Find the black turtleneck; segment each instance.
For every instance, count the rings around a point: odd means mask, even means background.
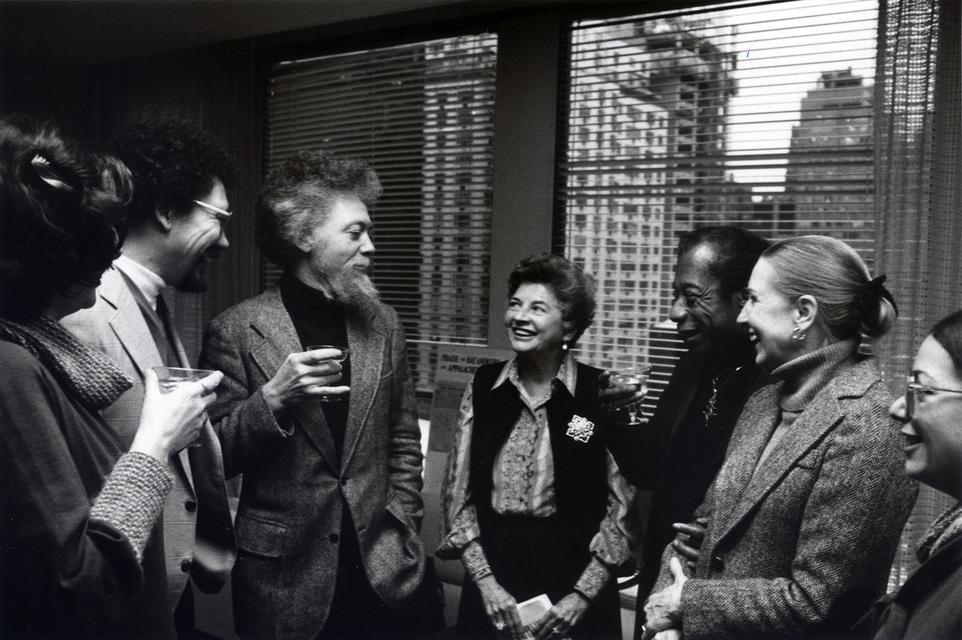
[[[344,308],[328,298],[323,292],[308,286],[286,271],[278,283],[283,304],[291,318],[302,347],[319,344],[326,344],[347,347],[348,343]],[[323,411],[339,455],[342,451],[348,412],[349,401],[318,402]],[[350,364],[349,359],[343,363],[342,379],[337,385],[350,385]]]

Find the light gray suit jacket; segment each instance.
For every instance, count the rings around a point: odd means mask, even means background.
[[[172,607],[176,605],[190,575],[204,592],[218,592],[229,576],[236,554],[219,442],[209,423],[202,428],[199,439],[201,446],[186,449],[170,459],[175,486],[167,497],[164,509],[164,545],[168,582],[168,592]],[[61,322],[83,342],[107,355],[134,381],[134,385],[102,413],[106,421],[117,433],[125,447],[129,447],[138,428],[144,393],[143,376],[147,369],[165,364],[135,297],[124,278],[115,267],[104,273],[94,306],[71,315]],[[190,366],[180,346],[182,366]]]
[[[265,404],[260,388],[273,377],[288,355],[303,349],[276,287],[219,315],[207,329],[201,365],[224,371],[226,392],[220,395],[210,414],[222,443],[228,475],[243,473],[243,487],[237,519],[239,556],[233,579],[234,608],[237,633],[250,638],[315,638],[327,619],[336,583],[342,510],[349,508],[368,580],[378,595],[392,607],[401,608],[415,592],[423,577],[425,554],[417,533],[423,516],[420,435],[403,331],[394,311],[385,305],[372,305],[364,319],[348,317],[347,328],[352,373],[346,434],[340,463],[322,410],[315,402],[301,404],[279,423]]]
[[[686,583],[681,593],[684,638],[767,638],[793,636],[826,637],[843,634],[885,590],[886,580],[904,523],[914,502],[917,486],[904,475],[898,425],[886,412],[892,400],[872,359],[859,362],[848,361],[806,407],[757,472],[753,472],[778,419],[779,383],[761,388],[748,401],[736,425],[724,464],[696,515],[710,517],[695,577]],[[667,567],[671,546],[664,553],[658,590],[671,582]]]

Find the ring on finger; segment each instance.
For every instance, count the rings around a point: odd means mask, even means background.
[[[501,631],[502,631],[506,628],[506,624],[503,621],[499,620],[495,621],[494,625],[496,630],[500,632]]]

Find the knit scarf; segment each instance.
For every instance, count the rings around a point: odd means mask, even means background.
[[[110,360],[100,352],[87,348],[58,322],[45,316],[40,317],[21,323],[0,319],[0,339],[22,346],[38,359],[66,390],[80,400],[89,410],[98,411],[112,404],[121,394],[132,386],[132,381]]]
[[[949,509],[936,519],[924,536],[917,551],[917,556],[920,562],[924,562],[944,546],[962,534],[962,502]]]

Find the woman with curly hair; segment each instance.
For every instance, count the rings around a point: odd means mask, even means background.
[[[633,494],[594,428],[602,417],[598,401],[598,369],[577,362],[569,350],[592,322],[595,307],[593,279],[575,264],[560,256],[544,254],[522,260],[510,274],[504,323],[515,357],[509,361],[479,367],[462,400],[459,430],[446,477],[443,505],[445,535],[437,556],[462,559],[466,572],[458,619],[460,637],[613,639],[621,637],[618,599],[612,570],[629,558],[634,537],[629,510]],[[517,604],[544,594],[553,605],[533,620],[522,620]]]
[[[58,321],[68,314],[93,304],[95,287],[119,249],[129,177],[126,168],[113,158],[89,154],[62,136],[54,127],[19,118],[0,119],[0,363],[0,486],[0,516],[4,521],[0,533],[0,637],[140,638],[174,636],[167,605],[163,554],[157,529],[157,518],[171,485],[166,460],[194,440],[221,376],[220,372],[162,395],[155,374],[147,373],[148,387],[138,431],[126,453],[98,413],[132,385],[111,361],[80,344]]]

